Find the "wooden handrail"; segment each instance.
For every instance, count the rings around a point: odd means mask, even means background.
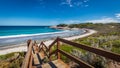
[[[48,52],[49,48],[42,42],[41,41],[41,45],[43,45],[46,49]]]
[[[31,64],[30,60],[31,60],[32,48],[32,44],[33,46],[32,41],[33,40],[29,40],[27,44],[28,44],[28,50],[25,57],[25,60],[24,60],[21,68],[29,68],[29,64]]]
[[[78,58],[76,58],[76,57],[71,55],[66,52],[65,52],[62,50],[58,50],[58,52],[59,52],[68,58],[75,61],[75,62],[79,64],[81,68],[94,68],[94,67],[83,61]]]
[[[59,41],[63,42],[76,47],[86,50],[99,55],[113,60],[120,62],[120,55],[118,54],[113,53],[102,49],[92,47],[81,44],[75,43],[64,39],[58,38]]]
[[[51,42],[53,43],[49,45],[49,49],[59,40],[57,39],[59,38],[55,39],[55,41]]]

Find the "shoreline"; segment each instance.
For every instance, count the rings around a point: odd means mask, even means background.
[[[23,44],[19,44],[10,46],[6,47],[8,46],[2,48],[5,48],[1,50],[0,51],[0,55],[3,55],[8,53],[17,52],[27,51],[27,47],[26,43],[21,43]],[[97,33],[97,31],[89,29],[84,29],[86,32],[82,34],[77,36],[73,36],[64,38],[62,39],[71,40],[72,40],[80,38],[86,37],[95,33]],[[46,46],[48,46],[55,40],[47,40],[49,41],[45,41]],[[19,45],[21,46],[18,46]]]
[[[95,33],[97,33],[97,31],[89,29],[85,29],[86,32],[83,34],[77,36],[73,36],[64,38],[63,39],[69,40],[73,40],[86,37],[91,35]],[[47,40],[49,41],[44,42],[47,47],[55,40]]]
[[[52,38],[59,37],[67,37],[72,36],[79,35],[83,33],[84,33],[85,30],[81,29],[79,30],[66,30],[58,32],[46,33],[42,34],[44,33],[40,34],[35,34],[31,36],[27,36],[23,35],[25,36],[21,35],[23,36],[19,35],[18,37],[18,34],[16,38],[16,36],[11,37],[13,36],[6,37],[8,38],[2,38],[1,36],[0,41],[0,48],[1,46],[5,46],[9,45],[7,46],[17,44],[21,44],[21,42],[27,43],[26,42],[26,40],[30,39],[35,40],[39,40],[40,41],[44,40],[48,40]]]

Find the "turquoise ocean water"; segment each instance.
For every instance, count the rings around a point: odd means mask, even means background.
[[[22,35],[31,34],[44,33],[53,32],[62,31],[60,30],[49,28],[49,26],[0,26],[0,36],[5,36],[18,35]]]
[[[36,40],[41,40],[39,41],[46,40],[47,40],[58,37],[58,36],[63,38],[66,37],[78,35],[83,34],[85,31],[81,29],[82,30],[61,30],[50,28],[48,27],[50,26],[0,26],[0,46],[9,46],[15,44],[15,45],[21,43],[21,42],[25,42],[29,39]]]

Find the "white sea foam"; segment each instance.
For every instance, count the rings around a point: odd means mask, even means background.
[[[55,32],[43,33],[30,34],[26,34],[14,35],[4,36],[0,36],[0,39],[6,38],[10,38],[23,37],[27,37],[34,36],[41,35],[54,34],[61,33],[71,31],[69,30],[65,30],[63,31]]]

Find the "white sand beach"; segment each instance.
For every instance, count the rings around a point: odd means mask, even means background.
[[[3,55],[8,53],[17,52],[27,51],[27,45],[26,44],[22,44],[23,45],[21,46],[8,48],[1,50],[0,51],[0,55]],[[97,31],[89,29],[85,29],[87,30],[87,32],[83,34],[78,36],[74,36],[65,38],[64,39],[68,40],[72,40],[85,37],[91,35],[95,33],[97,33]],[[55,40],[47,40],[49,41],[45,41],[46,46],[48,46]],[[18,45],[22,45],[20,44],[18,44]]]

